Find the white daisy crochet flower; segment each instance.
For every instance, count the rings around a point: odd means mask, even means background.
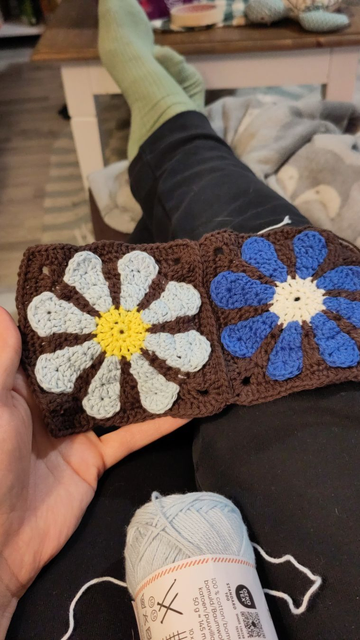
[[[209,359],[211,348],[209,341],[196,330],[174,334],[156,331],[155,326],[186,316],[194,316],[200,310],[201,300],[199,292],[190,284],[170,281],[161,295],[144,310],[138,312],[138,306],[148,291],[152,282],[158,273],[158,266],[151,256],[141,251],[134,251],[121,258],[117,264],[121,282],[120,308],[115,308],[102,269],[102,260],[91,251],[80,251],[69,262],[64,275],[64,281],[75,288],[99,314],[95,317],[84,312],[71,303],[60,299],[52,292],[43,292],[32,300],[27,310],[28,319],[33,330],[42,338],[62,333],[88,335],[89,339],[75,346],[67,346],[52,353],[45,353],[38,358],[35,369],[35,376],[40,386],[48,392],[59,394],[72,393],[77,377],[103,353],[105,359],[90,384],[82,404],[86,413],[97,419],[105,419],[114,416],[120,409],[121,360],[130,361],[130,371],[137,383],[141,404],[150,413],[161,414],[171,408],[177,398],[180,387],[173,382],[169,381],[154,368],[143,355],[144,350],[154,354],[168,365],[186,373],[199,371]]]

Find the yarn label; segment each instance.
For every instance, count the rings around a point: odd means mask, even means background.
[[[150,576],[140,585],[135,598],[134,607],[141,640],[249,640],[255,638],[265,640],[278,640],[256,569],[251,563],[240,558],[223,556],[201,556],[185,561],[181,561],[168,566]]]

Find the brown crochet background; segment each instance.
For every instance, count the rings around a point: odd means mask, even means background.
[[[328,366],[320,356],[318,347],[314,339],[312,330],[308,323],[303,324],[303,372],[296,377],[285,381],[276,381],[265,375],[270,354],[281,333],[281,325],[276,326],[252,358],[243,359],[232,356],[225,348],[223,353],[230,382],[234,396],[233,403],[244,405],[250,405],[272,400],[297,391],[319,387],[348,380],[360,380],[360,366],[342,369]],[[258,269],[247,264],[241,257],[241,247],[249,236],[227,231],[221,231],[204,236],[200,243],[204,268],[204,281],[207,292],[214,277],[224,271],[242,272],[265,284],[274,285],[274,280],[263,275]],[[360,252],[356,247],[327,231],[316,229],[326,240],[328,251],[327,257],[312,278],[317,279],[336,266],[345,265],[360,266]],[[276,246],[276,251],[279,258],[287,267],[290,276],[295,277],[295,258],[292,243],[297,235],[307,229],[314,231],[314,227],[300,228],[285,227],[262,235]],[[268,311],[270,305],[229,310],[221,309],[211,301],[220,336],[225,327]],[[323,314],[336,321],[340,328],[360,345],[360,331],[336,313],[324,310]],[[342,297],[360,301],[360,292],[354,293],[342,291]],[[339,291],[333,291],[326,294],[330,296],[339,295]]]
[[[90,335],[58,334],[47,338],[39,337],[29,324],[27,317],[27,307],[34,297],[45,291],[51,291],[60,299],[70,301],[81,310],[94,316],[99,315],[75,289],[62,281],[68,262],[79,251],[90,250],[101,258],[104,272],[115,306],[119,306],[120,294],[120,277],[117,270],[117,261],[125,254],[135,250],[145,251],[154,258],[159,266],[159,273],[139,307],[143,309],[160,296],[169,280],[191,283],[201,294],[202,305],[197,315],[154,326],[151,330],[173,333],[196,329],[211,342],[212,350],[208,361],[200,371],[179,379],[179,371],[169,367],[161,360],[145,351],[144,355],[160,373],[180,386],[179,397],[166,415],[185,418],[204,417],[217,413],[230,403],[249,405],[274,399],[293,392],[348,380],[360,380],[360,366],[344,369],[329,367],[320,356],[309,325],[304,325],[303,338],[304,367],[302,373],[295,378],[282,382],[270,379],[265,373],[269,356],[282,330],[278,325],[252,357],[245,359],[236,358],[222,347],[220,340],[222,330],[227,326],[268,310],[269,304],[262,307],[246,307],[230,311],[218,308],[210,299],[209,291],[211,282],[215,276],[223,271],[243,272],[265,284],[275,283],[241,259],[241,247],[248,236],[229,231],[222,231],[207,235],[198,243],[181,239],[167,244],[131,245],[114,242],[100,242],[81,247],[66,245],[32,246],[25,253],[20,267],[17,296],[20,329],[23,341],[23,365],[43,414],[48,430],[57,437],[88,430],[100,425],[105,428],[116,427],[155,418],[141,406],[136,382],[129,372],[129,363],[122,361],[121,394],[121,411],[113,417],[103,420],[94,419],[83,412],[82,403],[92,379],[96,374],[104,359],[103,353],[77,379],[73,393],[69,394],[48,393],[39,387],[34,374],[35,366],[39,355],[85,342]],[[357,248],[339,239],[330,232],[320,231],[327,243],[328,255],[313,278],[318,277],[338,265],[360,265],[360,253]],[[276,245],[278,256],[288,268],[290,275],[295,276],[295,259],[291,242],[303,229],[286,228],[269,232],[265,236]],[[327,316],[336,320],[340,328],[360,343],[360,331],[335,313],[324,311]],[[352,300],[360,300],[360,293],[341,293]]]
[[[77,379],[73,393],[69,394],[48,393],[39,387],[34,374],[35,365],[40,355],[87,341],[90,335],[58,334],[46,338],[38,336],[29,323],[27,317],[27,307],[34,297],[45,291],[51,291],[59,298],[71,302],[81,310],[93,316],[99,315],[75,289],[62,281],[69,260],[79,251],[88,250],[99,256],[103,262],[103,272],[109,286],[114,305],[119,307],[120,295],[120,276],[117,270],[117,262],[123,255],[135,250],[144,250],[155,259],[159,267],[159,272],[138,308],[142,310],[160,296],[169,280],[179,281],[192,284],[199,292],[203,301],[199,313],[193,317],[180,318],[162,325],[154,325],[150,331],[174,333],[195,329],[208,338],[212,346],[210,358],[199,372],[188,374],[167,366],[165,362],[144,350],[143,354],[160,373],[180,386],[179,396],[172,408],[165,415],[187,418],[206,416],[220,411],[230,400],[225,365],[217,337],[216,328],[208,297],[203,287],[200,251],[197,243],[184,240],[166,244],[144,245],[129,245],[116,242],[100,242],[81,247],[66,245],[34,246],[26,251],[20,267],[17,294],[17,303],[20,329],[23,341],[23,366],[30,379],[32,388],[42,409],[47,427],[55,437],[88,430],[99,424],[103,427],[123,426],[157,417],[145,410],[140,402],[136,381],[129,372],[129,363],[122,360],[121,392],[120,396],[121,410],[115,416],[101,421],[88,416],[84,411],[81,403],[87,392],[90,382],[100,368],[105,356],[101,354]]]

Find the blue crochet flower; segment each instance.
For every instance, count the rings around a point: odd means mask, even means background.
[[[224,346],[234,357],[245,358],[252,357],[277,324],[283,329],[270,355],[267,367],[267,375],[274,380],[287,380],[300,374],[303,369],[303,323],[307,322],[311,326],[321,357],[331,367],[354,367],[359,363],[360,355],[356,342],[339,328],[338,324],[322,312],[326,310],[339,314],[356,328],[360,328],[360,303],[343,297],[343,292],[360,292],[360,266],[339,266],[329,271],[316,280],[313,276],[326,258],[328,251],[324,237],[316,231],[305,231],[294,237],[293,248],[296,260],[296,278],[289,276],[286,266],[280,261],[272,243],[263,237],[253,237],[245,241],[242,248],[242,259],[257,269],[274,284],[265,284],[248,276],[244,273],[222,272],[211,282],[211,296],[216,305],[224,309],[232,310],[247,307],[262,307],[267,304],[267,309],[258,315],[228,326],[223,330],[221,339]],[[329,292],[337,292],[331,297]]]

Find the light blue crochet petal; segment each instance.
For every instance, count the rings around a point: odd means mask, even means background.
[[[255,267],[265,275],[278,282],[285,282],[288,276],[286,267],[279,259],[272,243],[264,238],[258,237],[252,237],[245,241],[242,248],[242,258],[249,264]]]
[[[264,340],[274,328],[277,324],[279,320],[278,316],[272,312],[267,312],[259,316],[238,323],[227,327],[223,330],[221,338],[224,347],[233,355],[240,358],[244,358],[251,357],[261,345]]]
[[[328,272],[318,279],[316,283],[318,288],[326,290],[337,290],[356,291],[360,290],[360,267],[356,266],[340,266]]]
[[[299,276],[304,279],[313,276],[317,269],[323,262],[327,255],[328,251],[325,239],[318,232],[312,231],[305,231],[294,238],[293,245],[294,251],[296,258],[296,271]]]
[[[339,314],[344,318],[354,325],[355,327],[360,328],[360,302],[337,297],[336,298],[328,297],[324,301],[325,306],[329,310]]]
[[[356,366],[359,362],[360,356],[358,348],[354,340],[349,336],[341,331],[336,323],[328,318],[322,313],[318,313],[311,319],[311,323],[314,333],[316,342],[319,348],[320,355],[329,366],[336,367],[343,367],[343,368]]]
[[[272,379],[281,381],[292,378],[300,374],[303,368],[302,333],[302,327],[298,321],[288,323],[284,329],[279,338],[270,356],[267,369],[267,375]]]
[[[236,273],[229,271],[220,273],[212,282],[210,289],[212,299],[219,307],[227,309],[235,309],[247,306],[256,306],[269,303],[273,299],[275,292],[275,288],[271,286],[263,284],[257,280],[253,280],[243,273]]]

